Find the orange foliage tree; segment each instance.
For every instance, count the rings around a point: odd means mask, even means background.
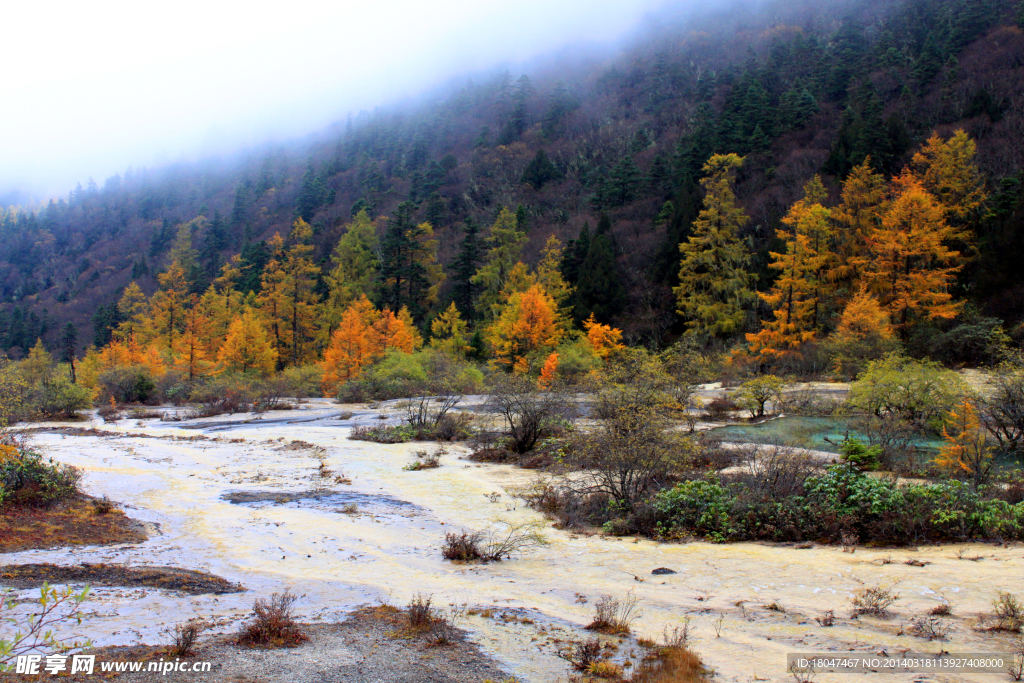
[[[870,156],[861,165],[854,168],[844,182],[840,203],[832,212],[835,234],[837,258],[828,278],[835,284],[840,298],[844,300],[858,289],[855,284],[871,259],[868,249],[869,239],[878,227],[887,202],[887,186],[884,178],[872,170]]]
[[[207,350],[207,346],[210,342],[210,325],[209,320],[198,305],[195,305],[195,299],[193,296],[193,305],[184,312],[184,328],[182,332],[173,343],[174,361],[174,366],[188,376],[189,380],[208,374],[212,364],[209,360],[210,355]]]
[[[549,389],[553,382],[557,371],[559,357],[557,352],[552,352],[547,358],[541,370],[538,380],[538,388],[543,389]]]
[[[496,320],[486,331],[486,338],[491,345],[497,362],[523,371],[529,367],[529,356],[546,349],[555,347],[564,336],[564,331],[558,323],[558,309],[554,300],[540,285],[534,284],[524,292],[513,293],[502,308]]]
[[[946,442],[935,461],[937,465],[951,471],[961,470],[969,475],[975,488],[983,484],[989,477],[994,464],[992,447],[987,443],[986,434],[980,423],[976,408],[970,399],[966,398],[948,412],[943,430],[943,436]]]
[[[914,314],[928,319],[955,317],[960,307],[947,290],[960,267],[955,263],[960,254],[947,246],[951,231],[943,216],[943,209],[912,174],[906,171],[893,180],[893,196],[878,227],[868,239],[872,259],[864,266],[863,282],[889,311],[894,323],[905,328]]]
[[[596,354],[604,360],[614,351],[625,347],[621,344],[622,330],[597,322],[592,312],[590,317],[582,323],[586,332],[588,341]]]
[[[408,310],[404,307],[396,315],[386,308],[381,312],[377,311],[364,294],[343,312],[338,326],[333,333],[322,363],[323,375],[321,386],[328,395],[334,394],[340,384],[359,376],[363,368],[379,360],[389,348],[409,353],[422,346],[422,339],[414,326]]]
[[[836,259],[830,247],[832,233],[829,210],[822,205],[827,192],[816,175],[805,187],[805,197],[793,205],[782,221],[788,230],[785,234],[786,248],[784,253],[770,252],[774,259],[770,266],[780,274],[769,293],[760,293],[761,298],[773,308],[773,320],[765,321],[761,332],[746,335],[753,354],[768,358],[795,351],[798,347],[814,338],[823,325],[825,309],[832,287],[827,274]]]
[[[847,340],[860,340],[875,336],[881,339],[891,339],[894,335],[889,315],[882,307],[874,296],[862,288],[850,300],[843,312],[835,332],[837,338]]]

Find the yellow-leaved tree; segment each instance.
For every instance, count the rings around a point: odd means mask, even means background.
[[[470,348],[468,344],[468,324],[462,318],[456,305],[453,301],[447,309],[438,315],[431,323],[431,331],[432,335],[430,346],[441,350],[455,357],[462,357]]]
[[[207,348],[211,340],[209,320],[199,305],[194,305],[184,311],[184,328],[173,344],[174,364],[177,369],[187,376],[189,380],[208,375],[212,368],[211,355]]]
[[[270,374],[274,371],[277,360],[277,352],[267,334],[265,324],[251,308],[246,307],[230,324],[227,335],[217,355],[223,369],[245,373],[252,372],[264,375]]]
[[[191,302],[188,285],[182,265],[175,259],[166,271],[158,275],[159,289],[149,301],[149,310],[145,325],[146,333],[145,344],[154,343],[167,350],[171,350],[177,337],[184,326],[185,311]]]
[[[268,320],[278,357],[278,370],[288,364],[296,366],[313,358],[316,352],[311,343],[316,331],[316,310],[317,298],[315,288],[318,269],[310,258],[313,248],[311,244],[312,228],[299,217],[295,222],[289,236],[290,246],[286,246],[280,235],[275,235],[270,242],[273,255],[265,267],[261,279],[261,291],[257,298],[263,317]]]
[[[934,133],[912,159],[910,168],[921,184],[943,208],[945,221],[951,226],[951,238],[968,241],[973,237],[967,231],[971,222],[977,218],[986,196],[982,174],[975,164],[976,144],[961,128],[948,141]]]
[[[123,321],[115,332],[113,337],[125,343],[139,342],[142,328],[144,324],[144,315],[146,308],[147,300],[145,295],[137,283],[133,279],[125,289],[117,305],[118,311]]]

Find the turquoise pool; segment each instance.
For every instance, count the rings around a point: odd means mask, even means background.
[[[867,443],[868,439],[852,426],[854,420],[846,418],[793,416],[773,419],[756,424],[732,424],[710,430],[725,441],[745,443],[773,443],[777,441],[785,444],[829,452],[838,453],[837,445],[843,441],[847,433],[852,437],[858,438]],[[943,442],[941,438],[932,438],[924,437],[915,440],[915,444],[924,451],[937,453]]]

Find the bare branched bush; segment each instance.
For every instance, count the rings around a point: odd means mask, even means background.
[[[577,671],[588,671],[592,665],[601,660],[602,648],[600,641],[596,638],[583,641],[573,641],[560,647],[557,652],[557,656],[566,661]]]
[[[777,443],[764,445],[752,445],[742,450],[745,456],[745,471],[742,479],[749,491],[758,497],[780,499],[802,494],[805,482],[816,470],[816,462],[807,455],[789,447]]]
[[[888,613],[888,608],[902,597],[878,585],[860,590],[851,600],[853,608],[853,616],[863,615],[884,616]]]
[[[487,561],[500,561],[504,559],[509,559],[515,554],[521,554],[527,551],[547,545],[548,541],[540,532],[542,525],[532,522],[515,524],[503,521],[499,521],[496,526],[489,529],[483,533],[482,542],[483,558]]]
[[[830,627],[834,626],[835,620],[834,610],[828,610],[823,613],[820,617],[816,617],[815,620],[823,627]]]
[[[993,629],[1014,632],[1020,632],[1024,623],[1024,607],[1015,595],[1008,592],[1000,592],[997,598],[993,600],[993,611],[996,622]]]
[[[493,388],[485,408],[504,417],[508,449],[514,453],[521,454],[531,451],[554,424],[575,417],[575,407],[564,390],[556,386],[540,391],[532,379],[522,374],[498,374],[495,380]]]
[[[1007,668],[1007,672],[1013,681],[1021,681],[1024,677],[1024,638],[1018,638],[1011,656],[1011,660]]]
[[[174,627],[173,636],[173,642],[171,648],[171,654],[181,657],[191,656],[197,641],[200,634],[207,626],[204,622],[193,620],[189,620],[183,624],[179,624]]]
[[[625,635],[630,633],[632,623],[642,615],[642,610],[639,609],[639,599],[632,590],[622,599],[616,598],[610,595],[602,595],[595,604],[595,615],[593,621],[585,628],[611,635]]]
[[[442,556],[448,560],[468,562],[476,561],[485,562],[497,562],[539,547],[547,545],[548,541],[540,532],[541,525],[532,522],[517,524],[502,521],[498,521],[495,526],[487,530],[474,532],[448,533],[442,546]]]
[[[675,626],[670,629],[667,625],[663,628],[663,646],[666,648],[674,648],[679,649],[686,648],[693,636],[693,628],[691,624],[691,616],[683,617],[682,624]]]
[[[913,618],[907,626],[907,630],[914,635],[929,640],[945,640],[947,635],[951,629],[951,624],[946,620],[941,619],[935,616],[927,615]]]
[[[1004,364],[992,377],[992,392],[982,400],[980,415],[982,421],[987,429],[997,440],[1002,448],[1008,451],[1019,452],[1024,446],[1024,372],[1018,364]]]
[[[418,593],[413,596],[408,605],[406,610],[409,627],[414,629],[420,630],[429,628],[434,620],[433,610],[431,606],[432,596]]]
[[[469,562],[481,560],[482,556],[480,548],[481,536],[479,532],[464,532],[460,533],[448,532],[442,545],[442,557],[447,560],[461,562]]]
[[[453,606],[444,612],[436,612],[431,621],[428,632],[429,640],[436,645],[449,645],[457,641],[460,634],[459,625],[465,617],[465,606]]]
[[[928,613],[935,616],[947,616],[952,614],[952,608],[951,604],[947,602],[943,602],[931,608]]]
[[[273,593],[268,601],[258,597],[254,604],[254,618],[243,627],[236,642],[241,645],[269,647],[293,647],[309,639],[302,632],[292,613],[292,606],[298,598],[286,590],[285,593]]]

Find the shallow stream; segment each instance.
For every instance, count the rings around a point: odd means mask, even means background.
[[[195,616],[215,621],[220,631],[232,631],[248,613],[255,598],[288,588],[302,596],[296,607],[305,620],[337,620],[357,605],[385,599],[402,606],[416,593],[433,594],[436,604],[458,603],[492,611],[464,621],[474,638],[522,681],[549,683],[566,675],[565,663],[555,656],[553,638],[581,637],[600,594],[623,597],[634,590],[644,612],[634,625],[637,634],[652,637],[690,617],[697,650],[722,681],[791,680],[784,667],[786,652],[841,650],[989,651],[1006,648],[1000,637],[971,629],[973,616],[987,611],[998,590],[1024,591],[1024,548],[974,545],[968,553],[985,558],[974,562],[957,558],[958,546],[843,551],[829,547],[798,548],[757,544],[661,544],[645,540],[576,535],[556,530],[511,493],[531,483],[537,474],[503,465],[479,465],[459,458],[466,451],[455,446],[437,469],[403,471],[418,449],[434,449],[434,444],[383,445],[346,439],[353,424],[375,422],[378,412],[352,406],[353,418],[339,419],[340,406],[313,400],[300,410],[270,414],[261,420],[212,419],[202,425],[128,420],[95,428],[146,436],[75,436],[52,433],[35,434],[32,439],[55,458],[84,469],[84,490],[120,501],[132,517],[152,525],[151,539],[139,545],[33,551],[0,555],[0,564],[110,562],[137,565],[167,565],[206,571],[246,586],[247,593],[193,597],[157,589],[96,588],[77,633],[99,644],[165,643],[169,627]],[[546,523],[549,547],[491,566],[457,565],[442,560],[438,547],[447,530],[483,529],[498,520]],[[902,622],[945,600],[955,604],[955,644],[931,642],[900,633]],[[847,619],[852,593],[874,583],[889,586],[903,595],[891,619]],[[318,452],[309,445],[320,447],[328,467],[352,481],[312,495]],[[830,609],[840,618],[833,628],[821,628],[813,619]],[[911,556],[931,563],[922,568],[903,564]],[[211,440],[176,441],[166,437],[198,435]],[[909,674],[886,676],[886,680],[923,680]],[[785,613],[764,609],[772,601],[784,606]],[[677,574],[651,575],[658,567],[669,567]],[[637,660],[626,643],[620,658]]]

